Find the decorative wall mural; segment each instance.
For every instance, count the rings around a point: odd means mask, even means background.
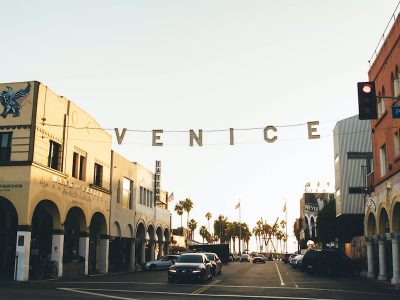
[[[30,83],[28,81],[26,89],[21,89],[15,92],[13,88],[7,86],[6,90],[1,91],[0,94],[0,102],[2,105],[4,109],[1,115],[4,118],[6,118],[8,114],[12,114],[13,117],[18,117],[20,114],[20,104],[16,101],[28,95],[30,91],[30,87],[31,87]]]

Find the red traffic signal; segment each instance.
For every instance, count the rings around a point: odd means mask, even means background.
[[[359,120],[368,120],[377,119],[377,100],[374,82],[357,82],[358,93],[359,115]]]

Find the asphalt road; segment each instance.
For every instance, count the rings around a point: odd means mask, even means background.
[[[30,300],[41,299],[122,299],[126,300],[141,299],[361,299],[382,299],[386,300],[395,299],[400,299],[400,289],[389,284],[357,277],[341,276],[330,277],[319,275],[309,275],[277,261],[264,264],[240,263],[235,262],[223,267],[222,274],[214,277],[212,281],[201,283],[180,283],[168,284],[166,271],[128,273],[103,275],[48,281],[24,282],[0,282],[0,299],[26,299]]]

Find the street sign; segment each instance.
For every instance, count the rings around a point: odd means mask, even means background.
[[[392,117],[395,118],[400,118],[400,106],[392,106]]]

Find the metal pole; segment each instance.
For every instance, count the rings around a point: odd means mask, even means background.
[[[222,244],[222,218],[220,214],[219,218],[220,218],[219,222],[220,220],[220,244]]]
[[[241,208],[240,199],[239,202],[239,252],[240,256],[242,254],[241,249]]]
[[[285,200],[285,204],[286,220],[286,240],[285,245],[286,243],[285,248],[285,253],[289,252],[287,251],[288,235],[287,231],[288,227],[287,218],[287,204]]]

